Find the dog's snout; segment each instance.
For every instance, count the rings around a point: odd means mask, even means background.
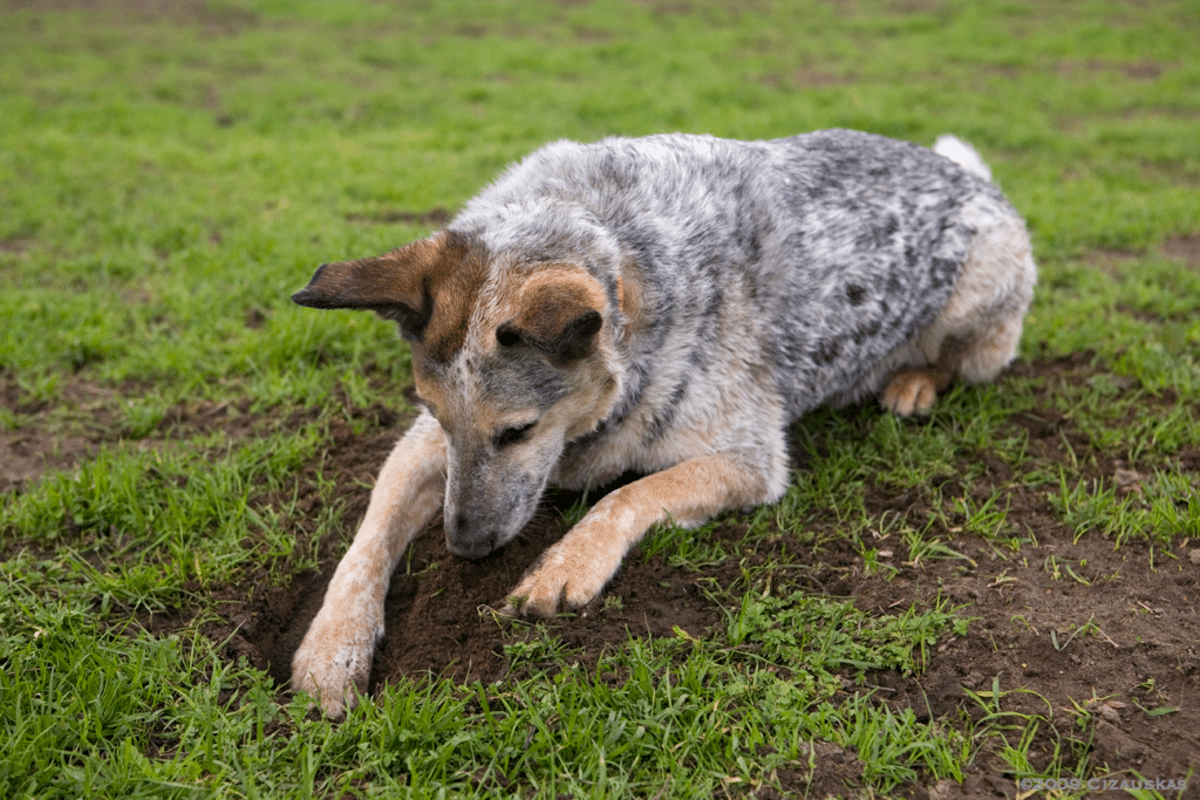
[[[453,516],[453,524],[445,525],[446,545],[450,553],[456,556],[471,559],[479,559],[491,553],[497,547],[498,537],[496,531],[479,532],[472,530],[472,526],[466,516],[460,513]]]

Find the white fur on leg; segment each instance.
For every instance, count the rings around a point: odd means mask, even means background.
[[[641,540],[651,525],[669,518],[678,525],[695,526],[726,509],[751,506],[774,500],[767,477],[746,469],[735,455],[722,453],[692,459],[636,481],[607,495],[559,542],[547,550],[540,562],[522,581],[500,612],[504,614],[549,617],[562,608],[580,607],[598,596],[615,574],[628,550]]]
[[[417,420],[388,457],[372,492],[368,510],[352,544],[338,566],[326,592],[323,604],[294,656],[292,664],[292,689],[312,695],[329,718],[341,718],[357,701],[357,694],[366,691],[374,650],[384,631],[384,602],[392,572],[411,539],[428,525],[441,507],[445,488],[446,450],[445,435],[436,421],[426,413]]]

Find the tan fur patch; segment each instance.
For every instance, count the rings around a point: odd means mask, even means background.
[[[628,340],[636,330],[644,327],[643,312],[642,288],[638,265],[632,260],[627,260],[623,265],[622,273],[618,275],[618,294],[619,308],[625,317],[626,325],[622,339]]]
[[[428,279],[438,261],[462,255],[441,234],[413,243],[380,256],[325,264],[320,267],[307,287],[292,297],[299,304],[319,308],[374,308],[382,311],[391,306],[402,306],[410,316],[427,313],[425,295],[434,283]]]
[[[450,409],[449,400],[444,394],[446,386],[445,381],[438,375],[430,370],[430,365],[425,358],[414,357],[412,361],[414,382],[417,394],[426,405],[435,415],[448,413]]]
[[[438,257],[427,265],[426,278],[433,301],[433,312],[421,341],[421,346],[429,357],[438,362],[447,363],[465,343],[470,317],[477,304],[479,292],[487,277],[488,256],[481,246],[474,244],[469,245],[459,236],[444,231],[439,235],[446,238]]]
[[[512,324],[543,341],[550,341],[572,320],[589,311],[605,312],[606,306],[605,298],[599,283],[582,269],[568,265],[556,265],[533,272],[522,289],[520,310]]]
[[[926,415],[931,411],[938,393],[948,387],[954,375],[949,369],[936,367],[914,368],[899,371],[891,378],[881,394],[880,401],[882,406],[899,416]]]
[[[428,357],[441,362],[447,361],[464,345],[470,314],[476,305],[479,292],[487,276],[488,254],[481,245],[458,233],[443,231],[377,257],[325,264],[319,269],[308,286],[292,297],[297,303],[315,308],[353,308],[372,309],[399,322],[404,336],[420,344]]]

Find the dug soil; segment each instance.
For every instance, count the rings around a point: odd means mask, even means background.
[[[922,560],[894,541],[879,544],[889,568],[871,573],[847,540],[824,535],[819,553],[793,576],[799,586],[829,596],[852,597],[860,608],[878,613],[946,598],[970,621],[967,635],[945,637],[931,650],[924,673],[914,677],[892,672],[871,673],[865,682],[878,702],[961,727],[964,713],[979,721],[997,688],[1002,711],[1046,717],[1035,736],[1032,769],[1045,769],[1057,754],[1069,767],[1090,761],[1094,774],[1116,778],[1194,779],[1184,796],[1199,797],[1200,697],[1200,541],[1182,542],[1172,551],[1138,539],[1119,546],[1098,531],[1077,532],[1060,521],[1045,492],[1014,479],[1013,470],[985,451],[961,456],[982,461],[987,473],[969,489],[976,500],[1001,487],[1013,535],[1027,540],[1015,557],[956,527],[965,518],[945,515],[950,527],[939,532],[948,548],[964,557]],[[405,677],[441,675],[464,681],[498,682],[513,678],[503,645],[522,635],[521,629],[499,624],[488,609],[502,601],[537,556],[567,530],[561,512],[579,499],[572,494],[552,494],[522,537],[482,561],[466,561],[447,554],[438,525],[419,538],[392,583],[387,601],[386,638],[375,660],[370,690]],[[333,426],[323,476],[338,483],[334,503],[342,503],[343,535],[338,541],[323,541],[321,570],[299,574],[285,588],[264,588],[232,616],[241,626],[211,633],[229,638],[228,655],[246,657],[286,687],[290,658],[321,603],[326,583],[365,506],[368,486],[397,436],[392,417],[375,408],[367,434],[355,437],[344,422]],[[585,667],[632,637],[703,636],[726,617],[705,586],[731,586],[741,573],[738,561],[765,562],[783,537],[772,537],[753,551],[706,570],[684,570],[634,551],[600,599],[576,616],[554,621],[552,630]],[[1089,439],[1056,409],[1052,397],[1065,383],[1089,381],[1095,374],[1087,354],[1056,361],[1017,365],[1010,374],[1038,378],[1034,409],[1006,420],[1012,434],[1027,436],[1029,462],[1043,468],[1063,461],[1081,466],[1086,477],[1123,492],[1140,492],[1138,467],[1090,450]],[[910,796],[1016,796],[1024,793],[995,752],[975,760],[963,785],[907,786]],[[853,792],[861,786],[854,756],[848,753],[816,759],[813,771],[781,772],[776,776],[786,795],[804,796],[806,786],[825,793]],[[926,521],[933,511],[929,497],[941,497],[944,508],[965,491],[948,477],[937,493],[867,486],[867,510]],[[745,529],[732,523],[714,531],[733,551]],[[1200,450],[1193,448],[1176,455],[1186,471],[1200,474]],[[836,522],[817,513],[813,525],[836,535]],[[310,512],[317,513],[316,476],[311,476]],[[847,691],[864,691],[864,685],[847,681]]]

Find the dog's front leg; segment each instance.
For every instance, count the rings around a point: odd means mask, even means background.
[[[582,606],[596,597],[615,574],[624,556],[654,524],[668,519],[683,526],[695,526],[726,509],[757,505],[771,499],[768,479],[729,453],[695,458],[622,487],[601,499],[575,527],[545,552],[537,564],[513,592],[502,613],[549,617],[561,607],[572,608]]]
[[[392,450],[373,488],[368,509],[351,545],[338,566],[328,586],[321,609],[313,621],[292,662],[292,687],[315,696],[324,712],[331,718],[339,718],[357,702],[357,692],[366,691],[374,649],[384,632],[384,603],[391,575],[409,542],[435,518],[444,500],[446,463],[446,440],[440,425],[427,413],[422,414]]]

